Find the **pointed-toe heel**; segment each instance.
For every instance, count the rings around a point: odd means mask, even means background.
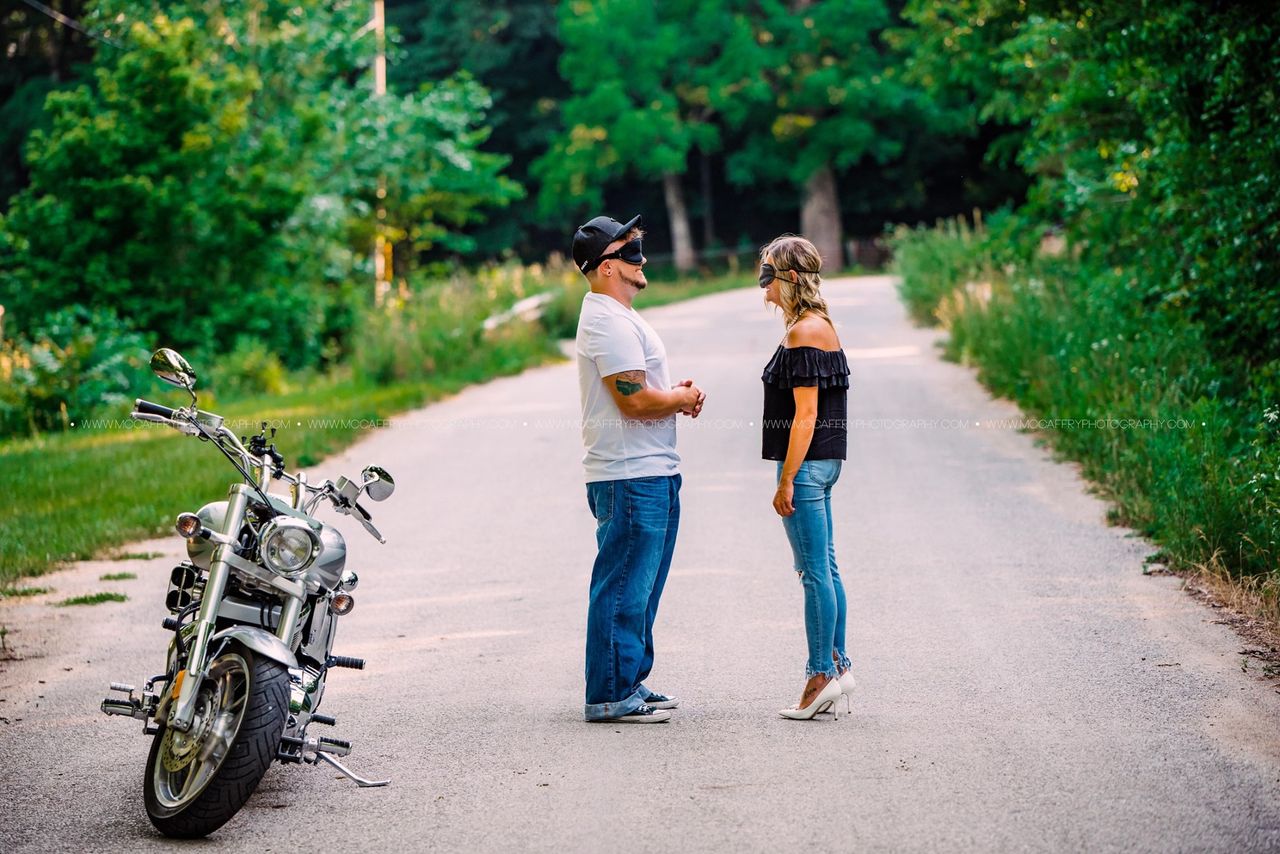
[[[818,714],[830,710],[835,710],[835,704],[841,695],[839,680],[832,677],[807,706],[800,708],[781,709],[779,713],[782,717],[794,720],[811,720]]]

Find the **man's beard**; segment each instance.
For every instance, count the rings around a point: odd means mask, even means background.
[[[638,290],[644,290],[647,286],[647,282],[642,273],[638,273],[634,276],[628,276],[624,275],[621,277],[626,284],[634,286]]]

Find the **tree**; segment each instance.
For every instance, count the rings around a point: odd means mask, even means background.
[[[1126,271],[1127,287],[1104,297],[1133,313],[1157,310],[1202,327],[1218,361],[1244,383],[1266,381],[1280,394],[1280,293],[1272,284],[1280,274],[1280,200],[1273,188],[1280,175],[1280,75],[1274,53],[1280,34],[1280,10],[1272,4],[1208,4],[1187,0],[1155,5],[1145,0],[1119,0],[1106,4],[1066,0],[969,0],[945,4],[920,1],[908,5],[911,76],[934,96],[958,106],[968,100],[971,121],[1026,128],[1015,136],[1018,163],[1036,182],[1022,215],[1031,222],[1062,224],[1084,261],[1110,271]]]
[[[511,161],[503,172],[518,185],[531,187],[530,165],[547,149],[558,130],[558,103],[568,95],[568,88],[556,70],[561,48],[556,34],[556,0],[489,0],[483,3],[443,3],[436,0],[387,0],[387,17],[395,48],[389,53],[388,82],[392,92],[408,94],[459,74],[467,74],[488,92],[493,104],[484,114],[490,134],[481,146],[481,151],[499,153]],[[543,242],[563,243],[563,233],[547,228],[534,194],[513,199],[503,216],[467,226],[462,232],[474,242],[476,252],[492,256],[513,249],[527,257],[541,257]]]
[[[886,32],[886,41],[898,51],[905,81],[933,99],[938,108],[939,132],[977,135],[984,126],[994,126],[1000,132],[992,143],[991,156],[1011,163],[1021,144],[1026,130],[1026,119],[1015,115],[1019,73],[1004,69],[1005,46],[1026,23],[1025,5],[1014,0],[955,0],[943,3],[936,0],[909,0],[902,12],[903,27]]]
[[[743,146],[728,157],[729,178],[740,184],[782,179],[801,190],[801,231],[813,241],[831,269],[841,267],[843,258],[839,173],[869,159],[883,164],[901,152],[906,138],[926,125],[927,103],[896,74],[880,36],[891,20],[883,0],[764,0],[758,3],[734,0],[731,32],[711,73],[710,105],[723,115],[728,125],[743,134]]]
[[[723,28],[720,4],[682,0],[660,3],[655,0],[574,0],[561,5],[560,33],[565,49],[559,68],[574,93],[561,106],[563,133],[533,168],[542,183],[540,199],[543,212],[562,219],[571,213],[601,208],[605,185],[626,178],[661,179],[670,226],[675,265],[681,272],[692,270],[696,263],[683,184],[691,150],[712,151],[720,144],[706,85],[700,85],[699,68],[717,48],[716,33]]]
[[[0,48],[6,60],[0,64],[0,209],[8,198],[26,184],[27,176],[21,160],[21,150],[27,134],[43,122],[42,104],[48,92],[67,86],[76,79],[80,66],[91,59],[93,52],[91,40],[79,32],[28,6],[11,3],[8,9],[0,13]],[[85,0],[65,0],[57,5],[61,13],[73,19],[83,15]]]
[[[473,82],[452,81],[413,95],[372,99],[366,70],[373,45],[353,38],[369,11],[362,5],[311,0],[286,6],[261,0],[231,8],[215,2],[165,3],[179,18],[105,0],[97,8],[101,23],[123,47],[98,53],[94,85],[51,95],[46,106],[52,130],[33,133],[27,149],[32,184],[15,198],[3,226],[9,236],[0,259],[0,299],[19,329],[37,327],[44,315],[67,304],[113,308],[139,328],[159,332],[166,343],[185,347],[247,335],[265,341],[292,366],[315,364],[332,330],[330,312],[337,312],[354,277],[365,278],[378,174],[387,175],[387,229],[417,245],[464,244],[456,229],[475,220],[483,207],[504,203],[515,191],[498,173],[506,160],[476,151],[485,134],[477,126],[488,97]]]

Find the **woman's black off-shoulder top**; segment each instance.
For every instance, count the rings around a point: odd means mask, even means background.
[[[845,352],[841,350],[827,351],[812,347],[787,348],[780,344],[763,371],[764,399],[762,455],[765,460],[785,460],[795,408],[793,388],[799,386],[818,386],[817,421],[812,441],[805,459],[847,459],[847,397],[850,373]]]

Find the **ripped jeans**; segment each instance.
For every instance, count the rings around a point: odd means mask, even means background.
[[[831,491],[841,472],[842,460],[806,460],[801,464],[794,482],[793,500],[794,514],[782,519],[794,556],[794,565],[803,587],[808,656],[806,677],[822,674],[835,677],[837,665],[842,669],[851,666],[845,651],[846,617],[846,595],[836,562],[831,505]],[[779,461],[777,470],[780,477],[783,463]]]

